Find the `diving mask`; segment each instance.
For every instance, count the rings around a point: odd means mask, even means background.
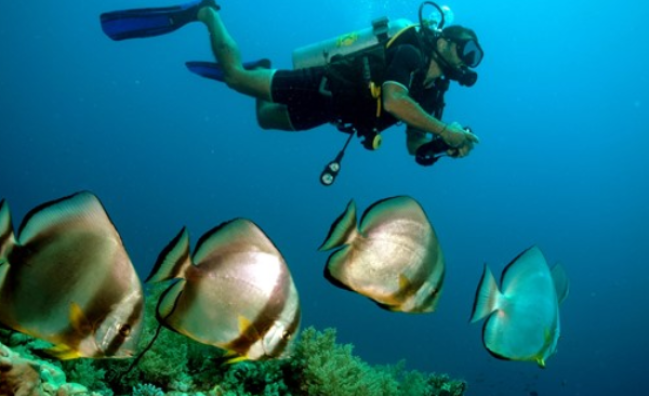
[[[460,59],[466,66],[470,68],[474,68],[478,66],[483,59],[484,53],[477,41],[472,38],[462,40],[458,39],[453,39],[449,38],[448,40],[456,43],[457,50],[457,54]]]

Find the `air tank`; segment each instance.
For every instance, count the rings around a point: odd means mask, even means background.
[[[381,18],[372,22],[372,26],[364,29],[348,33],[316,43],[295,49],[292,54],[293,68],[298,69],[317,66],[323,66],[329,63],[332,57],[339,55],[343,56],[369,47],[378,43],[380,37],[390,38],[403,29],[414,24],[405,18],[390,21],[386,18]]]

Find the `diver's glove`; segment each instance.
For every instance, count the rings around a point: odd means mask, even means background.
[[[479,143],[479,138],[474,134],[473,134],[469,128],[463,128],[458,122],[454,122],[446,125],[446,126],[439,135],[442,139],[449,147],[447,154],[452,157],[463,157],[469,154],[469,153],[473,148],[474,144]]]

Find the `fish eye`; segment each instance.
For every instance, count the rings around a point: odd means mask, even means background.
[[[124,325],[122,325],[119,330],[119,334],[124,337],[126,337],[130,335],[131,331],[132,330],[130,325],[126,324]]]
[[[286,331],[283,331],[281,338],[286,341],[290,340],[291,336],[290,332]]]

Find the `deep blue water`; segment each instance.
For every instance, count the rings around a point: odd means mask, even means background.
[[[475,28],[486,53],[477,85],[470,89],[452,86],[444,119],[470,125],[482,141],[466,160],[443,159],[432,168],[421,168],[406,154],[402,127],[386,132],[382,149],[372,154],[354,143],[346,154],[340,179],[329,189],[318,184],[318,174],[342,146],[346,137],[329,126],[298,134],[262,131],[255,125],[253,101],[185,71],[186,60],[212,60],[204,27],[197,23],[165,37],[116,43],[102,35],[97,15],[113,9],[174,4],[170,1],[121,0],[92,2],[67,0],[56,2],[3,1],[0,7],[0,195],[10,202],[16,227],[29,208],[86,188],[96,193],[106,206],[142,276],[147,275],[158,253],[183,225],[188,225],[194,241],[209,228],[235,217],[249,217],[262,227],[282,251],[292,271],[302,299],[304,326],[337,327],[340,341],[355,344],[357,354],[373,363],[392,363],[405,358],[409,368],[447,373],[469,381],[469,395],[492,396],[528,395],[534,389],[541,395],[579,395],[644,394],[649,350],[649,273],[647,255],[649,203],[649,67],[648,33],[649,7],[638,0],[602,1],[450,1],[457,22]],[[438,313],[416,316],[383,312],[368,300],[329,285],[321,275],[327,255],[316,250],[351,197],[363,209],[378,199],[401,194],[411,195],[423,205],[435,227],[447,258],[447,278]],[[531,364],[494,360],[481,346],[481,325],[468,325],[474,292],[485,262],[497,273],[520,251],[537,243],[551,263],[562,262],[571,278],[571,295],[562,307],[562,335],[558,351],[544,371]],[[263,2],[223,0],[223,18],[248,59],[271,57],[276,67],[291,67],[291,49],[366,26],[377,16],[416,18],[418,2],[365,0],[308,2],[285,0]]]

